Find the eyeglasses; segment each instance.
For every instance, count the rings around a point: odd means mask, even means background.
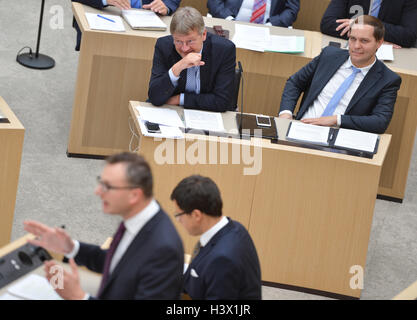
[[[177,218],[185,214],[188,214],[188,212],[183,212],[185,211],[178,213],[173,216],[176,218]]]
[[[97,176],[97,182],[100,186],[101,187],[103,192],[107,192],[111,190],[116,190],[131,189],[140,188],[140,186],[123,186],[119,187],[117,186],[113,186],[107,183],[102,181],[100,176]]]
[[[184,41],[176,40],[174,38],[174,43],[176,46],[180,46],[181,47],[185,44],[187,46],[192,46],[197,43],[197,39]]]

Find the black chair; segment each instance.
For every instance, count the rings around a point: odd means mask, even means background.
[[[241,76],[241,69],[238,68],[236,69],[235,70],[234,82],[233,87],[233,94],[231,103],[231,107],[230,111],[238,111],[238,98],[240,86]]]

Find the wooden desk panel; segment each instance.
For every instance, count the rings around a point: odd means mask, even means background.
[[[278,144],[272,144],[267,140],[261,140],[261,172],[256,175],[244,175],[242,164],[236,165],[232,163],[230,149],[238,144],[244,145],[250,143],[248,140],[224,139],[217,143],[229,149],[229,164],[216,165],[183,163],[175,164],[178,144],[185,143],[181,139],[172,144],[172,149],[165,148],[163,155],[168,158],[172,152],[173,163],[168,164],[160,162],[161,143],[140,134],[140,153],[150,162],[154,176],[156,197],[170,214],[174,209],[169,197],[176,184],[183,178],[195,173],[211,177],[219,186],[224,203],[224,214],[241,222],[249,231],[254,241],[261,262],[262,280],[270,282],[329,292],[352,297],[359,297],[361,290],[350,288],[350,280],[353,274],[349,273],[351,266],[360,266],[365,269],[367,252],[375,202],[381,170],[391,137],[387,135],[381,135],[378,153],[371,159],[362,158],[339,154]],[[188,236],[182,226],[175,222],[185,244],[186,252],[190,252],[197,239]],[[135,120],[136,130],[140,133],[135,107],[140,103],[131,101],[129,107],[131,115]],[[237,124],[228,113],[223,118],[226,128],[231,128]],[[203,144],[209,140],[218,138],[203,136],[191,136]],[[277,119],[277,126],[288,126],[288,121]],[[188,150],[191,142],[187,141],[182,149]],[[209,160],[209,152],[207,148],[203,159]],[[286,128],[279,128],[281,133]]]
[[[300,10],[298,14],[297,18],[293,26],[295,28],[300,29],[320,32],[320,23],[323,16],[331,0],[300,0]]]
[[[5,245],[10,242],[13,222],[17,190],[20,171],[21,156],[22,152],[24,135],[25,130],[21,123],[10,109],[4,99],[0,97],[0,109],[6,118],[7,117],[10,123],[0,123],[0,209],[0,247]]]

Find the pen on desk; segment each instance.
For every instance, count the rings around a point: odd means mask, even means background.
[[[109,18],[103,16],[99,14],[96,15],[101,18],[109,21],[115,23],[115,21]]]

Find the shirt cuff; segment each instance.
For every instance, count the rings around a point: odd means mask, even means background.
[[[267,22],[266,24],[265,22],[265,26],[273,26],[271,22]]]
[[[69,253],[64,256],[68,259],[73,259],[78,253],[80,246],[80,245],[79,241],[75,240],[72,240],[74,245],[73,250]]]
[[[180,77],[178,76],[177,78],[173,73],[172,68],[170,68],[168,72],[171,82],[175,88],[178,84],[178,81]]]
[[[290,114],[292,117],[293,113],[289,110],[284,110],[280,112],[278,116],[282,115],[283,114]]]
[[[337,115],[337,126],[340,127],[341,125],[341,115]]]
[[[224,19],[227,20],[232,21],[236,19],[232,16],[228,16]]]
[[[179,105],[182,106],[184,105],[184,93],[181,93],[180,96],[180,100]]]
[[[89,300],[90,296],[88,293],[86,293],[82,300]]]
[[[107,6],[107,0],[102,0],[102,2],[103,6]]]

